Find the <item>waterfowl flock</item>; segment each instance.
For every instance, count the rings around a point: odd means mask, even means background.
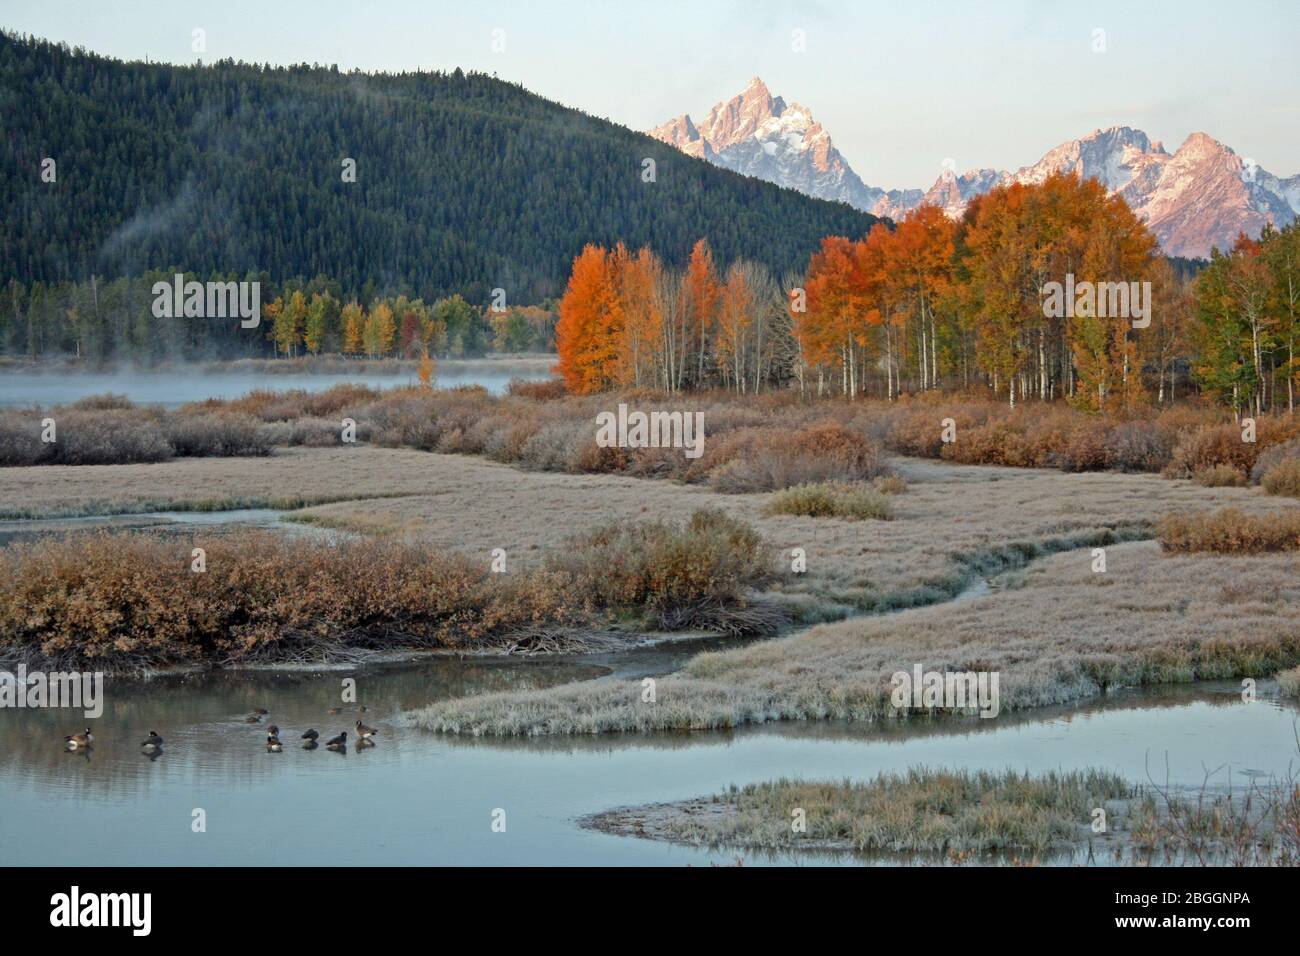
[[[82,732],[64,736],[65,747],[69,751],[89,751],[95,738],[89,726]],[[368,726],[358,719],[355,723],[355,742],[358,749],[375,746],[374,738],[378,732],[376,728]],[[161,755],[164,738],[152,729],[140,744],[142,752],[154,759]],[[268,753],[282,753],[283,747],[278,724],[268,724],[266,738],[266,749]],[[346,752],[349,732],[345,730],[324,742],[326,749],[337,752]],[[319,746],[320,733],[315,728],[309,728],[301,735],[302,749],[313,750]],[[266,708],[257,708],[242,721],[249,724],[261,723],[262,716],[269,714]],[[330,714],[340,713],[342,708],[330,708]],[[365,706],[357,707],[358,712],[366,711]]]

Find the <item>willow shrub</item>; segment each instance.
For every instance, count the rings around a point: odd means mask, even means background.
[[[1167,514],[1157,522],[1157,538],[1163,549],[1170,552],[1209,552],[1227,554],[1261,553],[1300,549],[1300,510],[1268,515],[1249,515],[1232,507],[1216,511]]]
[[[611,612],[653,614],[661,627],[707,624],[693,610],[743,607],[747,591],[768,577],[770,555],[753,529],[716,511],[700,511],[682,525],[654,523],[612,525],[578,537],[540,569],[504,574],[492,574],[486,562],[419,543],[383,540],[348,541],[334,545],[257,530],[203,538],[205,571],[192,571],[192,541],[181,537],[123,532],[84,533],[12,545],[0,551],[0,657],[68,665],[95,664],[118,670],[182,663],[325,658],[344,649],[476,648],[551,627],[601,627]]]

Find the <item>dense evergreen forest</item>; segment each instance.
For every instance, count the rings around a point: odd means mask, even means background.
[[[0,112],[5,119],[6,148],[0,152],[0,280],[9,299],[45,298],[50,284],[100,282],[183,271],[197,278],[261,278],[265,295],[325,275],[339,298],[369,303],[381,295],[404,295],[432,302],[457,293],[479,308],[501,287],[511,305],[536,304],[560,294],[574,258],[588,242],[648,245],[669,258],[684,259],[698,238],[707,238],[721,264],[745,257],[780,273],[803,266],[823,235],[864,235],[874,217],[722,170],[613,123],[559,105],[487,75],[452,73],[365,74],[318,66],[269,67],[226,61],[196,67],[119,61],[62,45],[0,32]],[[26,334],[6,337],[5,349],[30,350]],[[654,182],[642,176],[646,157],[656,161]],[[345,159],[355,160],[355,181],[345,181]]]

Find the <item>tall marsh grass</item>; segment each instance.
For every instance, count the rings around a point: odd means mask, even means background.
[[[1112,772],[1101,770],[1051,772],[1038,777],[1015,771],[951,771],[916,768],[903,773],[882,774],[869,782],[776,781],[730,788],[710,799],[722,812],[673,813],[665,822],[665,837],[696,845],[765,849],[826,848],[876,852],[972,853],[1009,852],[1039,855],[1080,842],[1095,807],[1133,797],[1137,789]],[[795,833],[790,823],[795,807],[804,810],[807,831]]]

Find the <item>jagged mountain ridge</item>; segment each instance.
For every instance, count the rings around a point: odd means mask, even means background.
[[[714,164],[820,198],[840,201],[879,216],[897,218],[921,204],[939,205],[951,218],[961,216],[971,199],[1004,182],[1035,183],[1058,171],[1099,179],[1112,192],[1119,193],[1147,223],[1168,255],[1206,257],[1214,247],[1228,248],[1240,232],[1255,237],[1269,221],[1281,227],[1300,215],[1300,174],[1283,179],[1238,156],[1232,149],[1204,133],[1193,133],[1172,154],[1141,130],[1117,125],[1058,145],[1034,163],[1012,172],[983,167],[962,173],[947,168],[929,189],[886,190],[865,184],[834,145],[829,134],[806,107],[773,95],[760,78],[754,77],[739,95],[715,105],[698,125],[686,113],[648,132],[654,137]]]
[[[921,198],[921,190],[888,191],[867,186],[850,167],[833,144],[828,133],[805,106],[773,96],[760,78],[755,77],[739,95],[715,105],[699,124],[685,113],[650,131],[649,135],[692,155],[728,169],[791,188],[815,197],[843,202],[869,212],[878,205],[886,207]]]

